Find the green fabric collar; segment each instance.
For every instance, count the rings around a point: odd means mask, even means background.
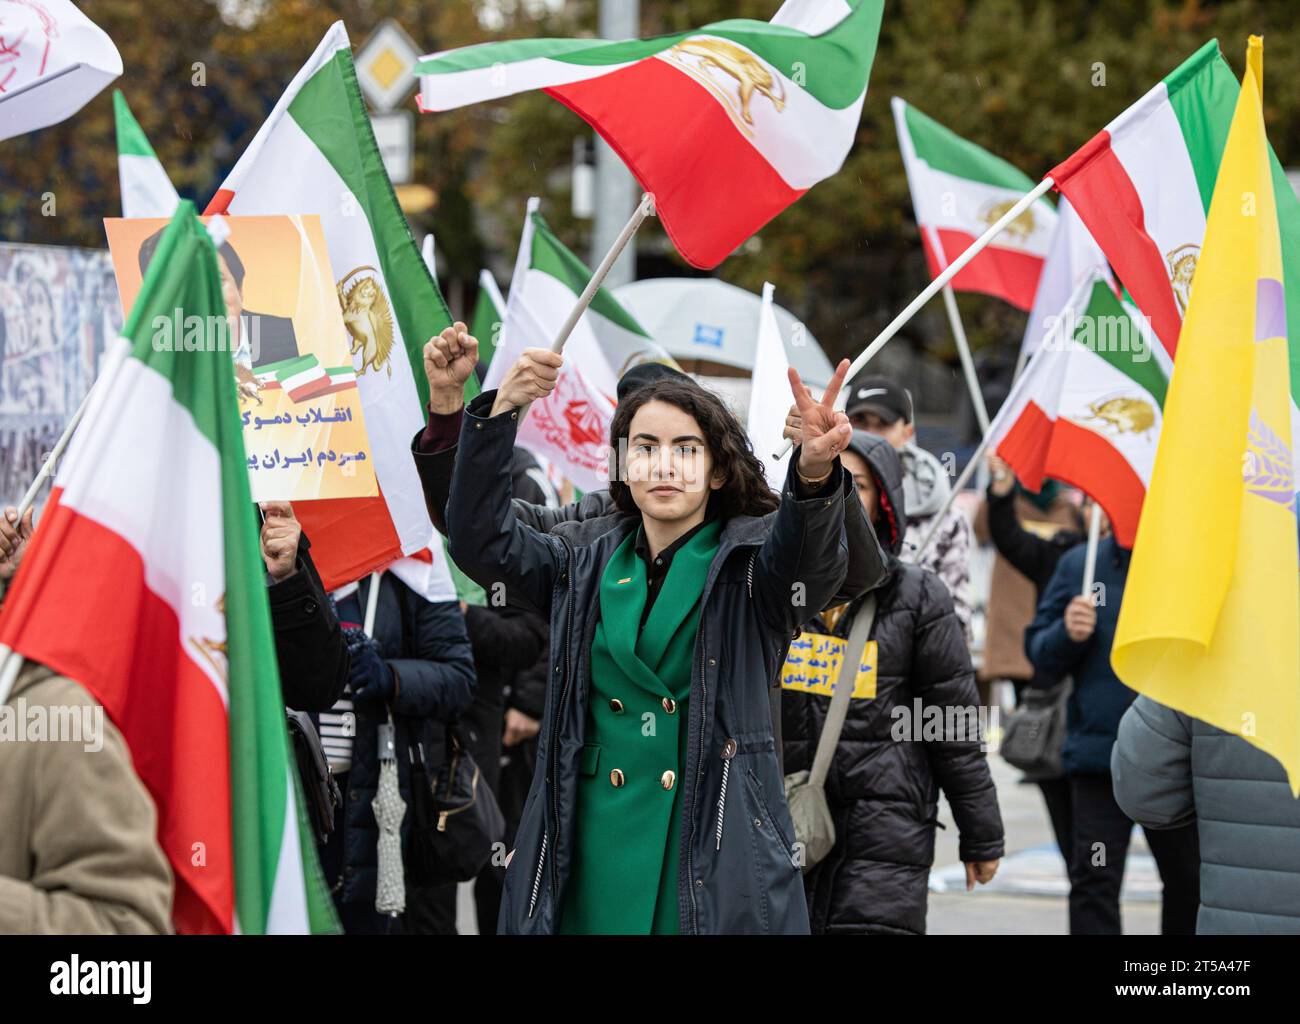
[[[674,634],[698,604],[713,560],[719,548],[721,522],[716,520],[708,524],[675,554],[659,595],[646,621],[644,630],[638,628],[647,597],[647,577],[645,564],[636,553],[636,543],[642,528],[626,538],[607,563],[600,586],[600,608],[604,634],[612,656],[639,685],[664,696],[673,696],[659,677],[663,660]]]

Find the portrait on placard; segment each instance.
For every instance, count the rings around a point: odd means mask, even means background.
[[[252,494],[256,501],[370,497],[378,493],[352,357],[352,333],[346,324],[318,216],[220,217],[226,234],[218,246],[218,262],[226,311],[224,322],[210,325],[185,316],[183,309],[153,325],[154,343],[185,352],[212,346],[230,353],[243,429]],[[161,219],[107,219],[105,223],[124,308],[129,311],[168,221]]]

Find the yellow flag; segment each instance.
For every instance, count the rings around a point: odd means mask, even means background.
[[[1166,705],[1240,736],[1277,758],[1286,769],[1293,791],[1300,795],[1300,579],[1289,401],[1289,371],[1281,249],[1262,108],[1262,38],[1250,37],[1246,72],[1219,172],[1165,405],[1163,430],[1135,545],[1112,654],[1114,670],[1128,686]]]

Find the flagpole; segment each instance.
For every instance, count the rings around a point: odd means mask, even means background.
[[[367,603],[365,611],[363,628],[366,636],[373,637],[377,615],[378,601],[382,571],[372,572],[370,576],[370,585],[367,596]]]
[[[655,215],[654,196],[645,192],[639,205],[593,274],[586,287],[560,329],[551,347],[553,352],[562,353],[566,343],[577,324],[595,297],[618,258],[646,219]],[[532,402],[520,408],[518,420],[521,427]]]
[[[913,559],[913,563],[917,564],[934,539],[944,519],[959,493],[966,485],[982,463],[983,457],[990,444],[992,434],[990,430],[985,434],[961,473],[953,485],[946,501],[940,510],[933,518],[932,526],[923,539]]]
[[[988,433],[990,422],[986,406],[979,383],[971,352],[951,284],[944,286],[942,292],[945,306],[956,343],[964,374],[982,435]]]
[[[872,342],[851,364],[846,379],[850,381],[860,373],[870,361],[929,300],[941,290],[1007,227],[1055,185],[1053,179],[1048,175],[1033,190],[1025,195],[936,277],[930,283]],[[792,442],[787,444],[786,451],[793,447]]]
[[[0,644],[0,706],[7,702],[9,695],[24,662],[24,657],[5,645]]]
[[[1085,558],[1085,566],[1082,590],[1082,597],[1091,598],[1091,593],[1095,579],[1095,570],[1100,536],[1101,514],[1101,507],[1094,499],[1092,507]]]

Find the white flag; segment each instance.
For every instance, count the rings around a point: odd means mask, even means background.
[[[68,0],[0,0],[0,141],[56,124],[72,116],[124,71],[121,56],[111,39]]]
[[[773,302],[774,286],[765,282],[763,293],[753,372],[748,422],[748,433],[755,452],[764,465],[769,485],[779,493],[784,485],[791,453],[787,451],[780,459],[775,456],[787,446],[783,434],[785,420],[784,411],[788,409],[791,395],[788,378],[789,362],[776,320]]]

